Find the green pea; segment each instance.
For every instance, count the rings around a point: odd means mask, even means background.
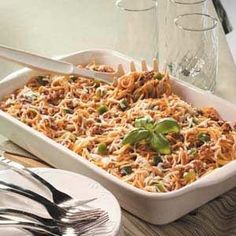
[[[122,99],[120,103],[119,104],[120,107],[122,111],[125,111],[129,106],[127,99]]]
[[[98,146],[97,152],[99,153],[97,154],[104,155],[108,153],[107,147],[105,143],[100,143]]]
[[[100,115],[101,115],[108,111],[108,107],[105,105],[100,105],[97,110],[99,114]]]
[[[162,182],[159,182],[155,185],[156,187],[157,192],[167,192],[167,190]]]
[[[98,87],[96,90],[96,96],[100,98],[104,96],[106,93],[107,92],[104,88]]]
[[[73,82],[74,82],[79,78],[77,76],[73,76],[73,75],[69,77],[69,80]]]
[[[198,124],[199,122],[197,118],[195,116],[192,121],[193,121],[194,124]]]
[[[196,175],[194,171],[189,171],[191,172],[185,172],[183,176],[186,182],[191,182],[195,180],[196,179]]]
[[[162,160],[161,156],[157,155],[155,156],[153,156],[153,165],[156,166],[160,163],[162,162]]]
[[[132,169],[131,166],[125,166],[121,168],[121,174],[124,175],[128,175],[132,173]]]
[[[63,109],[64,112],[69,114],[73,114],[74,111],[73,110],[69,108],[67,108]]]
[[[135,92],[133,96],[134,100],[137,101],[140,97],[142,95],[141,92]]]
[[[202,142],[202,143],[206,143],[210,141],[210,135],[205,133],[199,133],[198,136],[198,140]]]
[[[95,89],[96,88],[97,88],[101,85],[101,81],[98,80],[94,80]]]
[[[47,77],[43,76],[38,76],[37,75],[36,80],[40,85],[45,86],[49,83],[47,79]]]
[[[153,79],[158,80],[163,80],[161,79],[165,76],[163,74],[159,73],[155,73],[153,77]]]
[[[193,155],[193,157],[196,153],[197,155],[198,150],[197,152],[197,148],[191,148],[188,152],[189,155]]]

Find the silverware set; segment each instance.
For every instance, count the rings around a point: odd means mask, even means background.
[[[14,184],[0,181],[0,192],[5,192],[29,199],[42,205],[51,217],[52,218],[45,218],[32,213],[16,209],[6,208],[0,208],[0,227],[15,227],[32,233],[38,235],[61,235],[65,236],[68,235],[72,236],[77,235],[94,235],[97,230],[101,233],[104,231],[104,235],[106,235],[106,230],[104,225],[109,219],[107,212],[101,209],[90,209],[82,210],[81,207],[92,201],[96,200],[96,198],[85,200],[74,199],[67,194],[60,191],[43,178],[31,170],[17,163],[11,161],[2,156],[0,158],[0,164],[33,181],[36,181],[49,191],[52,197],[52,201],[37,193]]]

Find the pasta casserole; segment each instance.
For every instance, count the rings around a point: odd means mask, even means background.
[[[111,85],[87,78],[71,76],[47,75],[33,77],[26,85],[3,99],[0,103],[0,109],[36,130],[78,154],[78,158],[84,158],[125,182],[143,190],[151,192],[167,192],[179,189],[189,184],[232,161],[236,159],[236,129],[227,122],[223,120],[215,109],[211,107],[197,108],[181,99],[172,89],[168,75],[149,71],[127,73],[118,79]],[[108,72],[113,72],[112,68],[106,65],[99,65],[93,64],[86,67],[89,69]]]

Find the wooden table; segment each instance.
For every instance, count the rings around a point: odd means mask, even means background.
[[[48,56],[54,56],[68,53],[87,48],[101,47],[105,48],[114,48],[115,42],[116,22],[114,0],[95,0],[91,1],[85,0],[72,0],[68,1],[64,0],[49,0],[45,1],[37,0],[11,0],[0,2],[0,13],[1,17],[0,30],[0,43]],[[148,236],[161,235],[159,236],[198,235],[202,236],[209,235],[223,236],[226,235],[236,235],[236,188],[222,196],[175,222],[164,226],[155,226],[148,224],[123,210],[123,225],[126,236]],[[219,70],[216,94],[236,103],[235,95],[236,87],[236,69],[222,30],[220,27],[219,38]],[[9,155],[8,157],[29,167],[39,167],[47,166],[47,164],[34,160],[30,154],[25,152],[2,136],[0,134],[0,145],[8,149],[23,153],[31,158],[26,158]],[[0,78],[19,68],[13,64],[0,60]],[[163,5],[166,0],[159,0],[160,4],[160,13],[164,10]],[[211,3],[210,5],[210,12],[214,13]]]

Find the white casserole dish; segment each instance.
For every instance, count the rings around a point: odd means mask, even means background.
[[[0,110],[0,133],[30,152],[57,168],[73,171],[85,175],[94,179],[102,184],[114,194],[123,208],[146,221],[155,224],[165,224],[175,220],[225,192],[236,186],[236,160],[193,183],[179,190],[167,193],[151,193],[143,191],[123,182],[117,178],[80,157],[75,153],[43,135]],[[172,79],[173,88],[175,92],[188,102],[198,107],[205,106],[212,106],[216,108],[224,119],[233,122],[236,118],[236,106],[216,96],[180,81]],[[110,50],[96,49],[76,53],[62,57],[66,61],[76,64],[86,64],[95,59],[97,63],[108,64],[115,66],[121,62],[127,69],[131,59],[126,56]],[[0,99],[27,83],[30,77],[40,73],[32,71],[28,69],[24,69],[7,76],[0,84]],[[140,66],[138,62],[135,63]]]

